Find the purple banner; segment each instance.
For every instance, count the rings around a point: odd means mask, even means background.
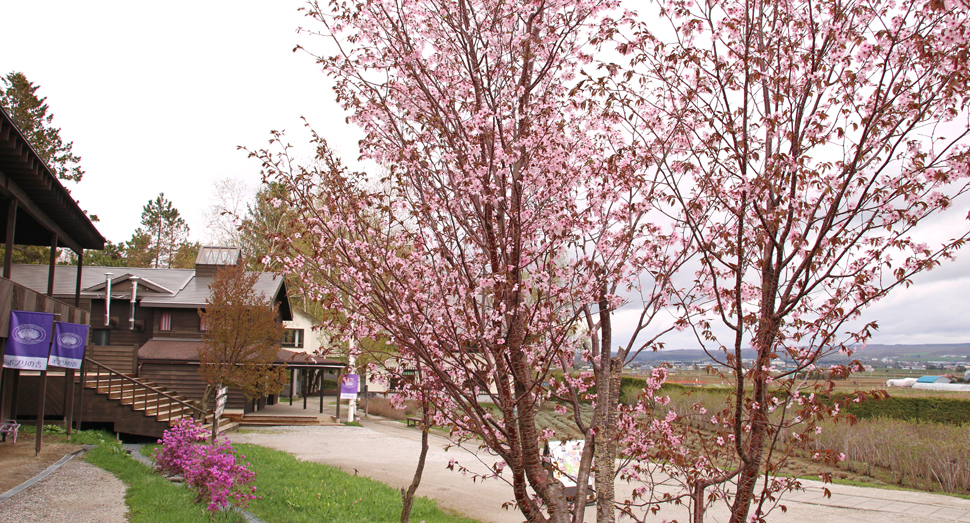
[[[339,399],[356,399],[359,385],[359,376],[355,374],[344,374],[339,381],[340,385],[339,390],[340,394]]]
[[[51,336],[54,315],[50,313],[19,311],[11,311],[9,331],[5,349],[3,366],[7,368],[26,370],[46,370],[50,348]]]
[[[88,325],[59,322],[55,324],[53,342],[48,364],[50,366],[72,369],[80,369],[82,363],[88,332]]]

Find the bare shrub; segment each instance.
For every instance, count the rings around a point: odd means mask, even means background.
[[[890,470],[894,481],[899,484],[931,489],[938,488],[945,492],[970,492],[970,473],[966,465],[970,457],[970,437],[967,426],[956,426],[931,423],[916,423],[880,418],[861,421],[851,426],[844,423],[826,425],[814,442],[816,449],[828,449],[846,454],[845,468],[854,471],[863,471],[871,475],[873,465]]]
[[[367,413],[371,415],[380,416],[390,419],[403,420],[407,417],[417,415],[420,411],[420,402],[413,400],[405,401],[404,409],[396,409],[387,398],[370,398],[367,403]]]

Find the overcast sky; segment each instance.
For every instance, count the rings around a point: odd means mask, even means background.
[[[291,51],[299,43],[319,50],[324,42],[296,34],[297,27],[314,23],[296,11],[302,0],[125,2],[117,1],[59,1],[5,2],[0,40],[0,74],[18,70],[38,86],[46,99],[65,140],[72,141],[86,173],[81,183],[70,188],[84,209],[99,216],[98,230],[111,242],[126,241],[139,223],[142,206],[162,191],[188,220],[193,240],[205,240],[202,213],[209,204],[215,182],[237,177],[255,188],[259,182],[259,165],[236,146],[256,148],[266,145],[271,130],[286,130],[292,145],[304,145],[308,136],[299,117],[303,116],[347,158],[355,157],[359,131],[346,125],[326,79],[306,53]],[[900,291],[872,307],[866,317],[879,319],[880,328],[873,343],[970,343],[970,325],[966,319],[970,296],[970,263],[958,262],[925,274],[913,288]],[[936,224],[940,236],[967,224],[963,215]],[[667,346],[688,349],[692,342],[685,336],[674,336]]]

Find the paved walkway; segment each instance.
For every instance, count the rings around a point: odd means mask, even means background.
[[[827,499],[823,494],[823,486],[817,482],[811,482],[805,491],[786,494],[783,500],[802,504],[851,509],[866,511],[932,518],[936,520],[970,522],[970,501],[954,497],[917,492],[828,485],[832,496]]]
[[[334,465],[348,472],[365,475],[399,488],[410,484],[419,449],[420,432],[398,422],[363,420],[364,428],[337,426],[283,427],[249,428],[246,433],[229,435],[234,442],[254,443],[289,452],[302,459]],[[833,496],[825,499],[822,482],[804,481],[805,491],[785,494],[782,501],[788,512],[777,510],[768,517],[772,522],[927,523],[959,521],[970,523],[970,500],[927,493],[834,485],[827,485]],[[419,494],[436,499],[440,505],[483,522],[520,523],[523,519],[519,512],[502,509],[502,504],[512,500],[511,486],[501,481],[473,481],[471,476],[447,470],[448,463],[452,458],[480,473],[487,470],[488,456],[477,456],[463,450],[443,450],[448,443],[445,438],[434,436]],[[686,512],[683,508],[671,507],[660,512],[655,521],[676,518],[686,521]],[[725,507],[712,507],[707,516],[709,522],[728,521],[728,513]],[[287,413],[302,409],[280,405],[260,412],[265,415],[280,411]],[[617,485],[617,497],[628,496],[632,486],[622,482]],[[591,506],[587,511],[587,521],[595,521],[595,515]]]

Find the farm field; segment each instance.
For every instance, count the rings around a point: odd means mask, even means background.
[[[797,477],[817,477],[821,474],[831,473],[834,480],[850,483],[895,488],[907,488],[933,492],[944,492],[965,496],[970,495],[970,473],[964,465],[970,460],[970,435],[966,401],[970,403],[970,392],[934,391],[884,386],[886,379],[927,375],[927,371],[905,371],[881,369],[877,372],[854,374],[849,379],[833,381],[835,394],[877,390],[886,390],[888,399],[853,407],[851,411],[860,418],[852,423],[824,421],[820,434],[792,454],[782,472]],[[666,382],[683,386],[667,389],[671,399],[671,409],[678,413],[689,412],[689,404],[698,403],[713,413],[723,408],[726,395],[716,389],[729,386],[727,381],[716,375],[701,371],[674,370]],[[835,467],[814,462],[811,457],[815,452],[828,450],[845,454],[847,458]],[[690,420],[694,427],[706,432],[711,429],[702,421]],[[632,388],[623,397],[632,400]],[[809,391],[814,382],[806,382]]]
[[[935,391],[896,387],[890,388],[886,387],[886,381],[890,379],[911,378],[918,378],[925,375],[943,375],[945,371],[929,371],[890,369],[878,369],[874,372],[854,373],[847,379],[833,381],[836,392],[845,392],[879,390],[886,390],[890,396],[963,399],[970,401],[970,392]],[[671,369],[668,374],[667,382],[688,386],[701,387],[729,387],[729,381],[717,375],[701,370],[689,370]],[[647,375],[635,373],[631,373],[624,376],[646,379]],[[811,382],[806,382],[807,386],[811,386]]]

